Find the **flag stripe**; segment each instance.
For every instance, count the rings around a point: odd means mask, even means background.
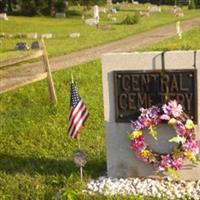
[[[72,125],[69,130],[71,132],[72,131],[73,132],[75,128],[79,122],[79,121],[83,119],[84,121],[85,113],[87,116],[88,113],[86,109],[84,112],[83,111],[77,122],[72,124]]]
[[[83,111],[84,113],[84,109],[81,109],[83,110],[79,110],[81,111],[74,116],[73,115],[73,119],[69,125],[69,131],[71,129],[71,125],[72,127],[75,123],[76,125],[77,120],[78,121],[82,114]]]
[[[70,112],[71,110],[69,117],[70,120],[71,118],[73,113],[74,115],[78,110],[79,108],[82,104],[82,102],[83,104],[82,99],[75,108],[71,107],[71,108]]]
[[[87,118],[89,114],[87,109],[84,103],[78,93],[74,84],[72,82],[71,85],[71,98],[70,105],[71,103],[69,118],[68,129],[68,133],[71,138],[77,138],[79,132]]]
[[[77,129],[75,129],[77,124],[78,124],[79,121],[75,122],[77,123],[73,123],[69,129],[69,133],[71,136],[74,131],[77,132],[75,130]],[[86,111],[87,113],[86,109],[84,112],[82,112],[80,117],[79,118],[80,121],[82,118],[85,119],[83,117],[85,113]]]
[[[77,117],[78,116],[79,116],[84,109],[86,109],[84,105],[84,103],[83,105],[81,101],[80,103],[79,106],[80,104],[78,111],[77,109],[75,113],[75,109],[73,112],[71,116],[71,118],[69,122],[69,124],[70,124],[74,123]]]
[[[82,120],[81,118],[80,120],[77,124],[75,128],[75,132],[78,132],[81,127],[83,127],[83,124],[88,114],[87,111],[86,111],[83,117],[82,116]]]
[[[88,115],[88,113],[85,113],[84,118],[85,116],[85,119],[81,119],[78,124],[75,128],[73,135],[70,137],[75,138],[78,136],[79,131],[83,126],[83,124],[86,119]]]
[[[78,126],[78,127],[77,129],[77,125],[79,125],[79,121],[81,124],[82,125],[83,124],[88,114],[87,110],[84,110],[81,114],[81,116],[79,116],[78,120],[74,123],[72,125],[69,129],[69,133],[71,136],[76,135],[79,129],[80,128],[82,128]]]

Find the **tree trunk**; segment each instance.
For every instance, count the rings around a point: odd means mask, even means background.
[[[9,0],[7,1],[8,5],[8,12],[11,13],[12,13],[12,0]]]
[[[55,6],[56,0],[51,0],[51,16],[55,16],[56,12]]]

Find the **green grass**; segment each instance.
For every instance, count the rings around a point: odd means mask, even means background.
[[[86,128],[82,130],[81,141],[81,146],[86,152],[89,158],[88,167],[84,170],[85,178],[95,177],[105,172],[105,157],[103,121],[102,95],[100,62],[95,61],[88,64],[82,65],[72,69],[54,73],[55,84],[59,102],[57,107],[50,105],[48,99],[48,94],[46,81],[41,81],[36,83],[6,94],[1,97],[1,108],[0,161],[0,197],[5,196],[5,199],[13,199],[14,196],[17,199],[50,199],[60,188],[65,187],[65,189],[79,188],[81,182],[75,183],[79,178],[79,171],[73,164],[71,160],[73,150],[77,147],[77,141],[69,139],[67,135],[67,116],[69,105],[69,80],[70,74],[72,71],[79,86],[79,91],[84,97],[84,100],[88,107],[90,112],[90,117],[86,124]],[[95,83],[96,88],[91,87],[91,82]]]
[[[119,24],[123,19],[126,15],[132,15],[139,10],[147,9],[148,3],[143,5],[129,5],[126,7],[122,7],[120,12],[112,16],[117,18],[117,24],[109,21],[106,14],[101,14],[101,19],[100,24],[108,24],[113,27],[109,30],[105,31],[99,30],[94,26],[88,26],[81,20],[81,16],[76,16],[64,19],[58,19],[47,17],[14,17],[10,16],[8,21],[1,21],[1,32],[10,33],[12,34],[23,33],[37,32],[39,34],[50,32],[54,34],[54,38],[46,40],[48,51],[50,56],[56,56],[65,54],[82,49],[92,47],[97,45],[106,43],[133,35],[156,27],[174,22],[178,20],[183,20],[198,16],[200,16],[199,10],[188,10],[185,6],[184,10],[185,16],[178,18],[171,14],[171,8],[173,7],[165,6],[162,7],[163,11],[162,13],[155,13],[148,17],[141,17],[139,23],[135,25],[125,25]],[[26,41],[30,45],[33,40],[29,39],[18,39],[14,38],[8,39],[4,39],[0,38],[0,43],[1,47],[0,52],[0,59],[7,59],[11,57],[15,56],[22,53],[13,50],[16,43],[22,41]],[[80,32],[81,36],[77,39],[71,39],[68,34],[72,32]],[[70,9],[78,9],[74,7]]]
[[[81,191],[88,180],[106,174],[106,169],[104,123],[103,114],[103,105],[101,71],[101,64],[99,60],[54,73],[53,76],[58,97],[58,105],[55,107],[49,103],[46,81],[41,81],[2,95],[0,97],[0,189],[0,199],[11,200],[15,199],[30,200],[56,199],[60,194],[60,199],[123,199],[122,197],[104,197],[100,195],[94,196],[90,196],[83,193]],[[77,148],[77,141],[69,139],[67,135],[67,114],[69,111],[69,84],[71,72],[73,73],[80,94],[83,98],[90,112],[90,116],[86,122],[86,126],[81,132],[81,146],[85,151],[88,156],[88,162],[84,170],[84,181],[80,182],[79,171],[74,165],[72,161],[73,150]],[[176,49],[181,49],[184,42],[189,42],[192,36],[192,40],[197,41],[199,37],[199,28],[189,32],[184,35],[184,40],[179,41]],[[175,40],[174,38],[166,42],[162,42],[148,49],[148,50],[165,48],[165,43],[168,47],[173,46]],[[132,197],[128,199],[151,199],[155,200],[156,198]],[[200,49],[200,43],[195,47]]]

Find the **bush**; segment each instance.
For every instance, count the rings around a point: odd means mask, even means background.
[[[64,0],[57,0],[55,4],[56,13],[57,12],[65,12],[66,8],[66,4]]]
[[[32,16],[37,15],[49,15],[50,13],[49,4],[48,6],[48,1],[46,0],[41,0],[37,2],[34,0],[19,0],[17,1],[21,8],[21,10],[16,13],[14,12],[11,14],[18,15]]]
[[[131,16],[127,15],[121,23],[121,24],[125,24],[130,25],[137,24],[139,21],[139,16],[140,15],[136,14]]]
[[[30,0],[26,1],[27,0],[22,0],[21,3],[21,10],[23,14],[23,15],[28,16],[33,16],[37,14],[37,8],[34,2],[35,1]]]
[[[191,9],[197,9],[198,7],[198,0],[191,0],[189,5],[188,8]]]
[[[116,5],[112,7],[118,11],[120,11],[120,6],[119,5]]]
[[[105,0],[77,0],[76,2],[81,4],[82,5],[86,6],[87,7],[97,5],[101,6],[99,5],[105,5],[107,1]]]
[[[6,3],[5,1],[0,1],[0,13],[4,13],[7,12],[7,8]]]

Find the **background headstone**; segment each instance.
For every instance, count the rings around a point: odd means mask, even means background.
[[[56,16],[56,18],[65,18],[66,16],[67,15],[63,12],[59,13],[57,11]]]
[[[79,38],[80,37],[80,33],[76,32],[72,33],[70,33],[69,36],[71,38]]]
[[[38,41],[34,41],[33,43],[32,41],[31,48],[34,49],[38,49],[39,47],[39,42]]]
[[[38,34],[36,33],[27,33],[27,38],[32,39],[37,39],[38,38]]]
[[[0,13],[0,20],[8,20],[7,14],[5,13]]]
[[[41,35],[42,38],[47,39],[51,39],[53,36],[53,34],[51,33],[45,33]]]
[[[102,71],[103,85],[104,107],[104,113],[106,137],[107,149],[107,164],[108,176],[112,177],[149,176],[156,176],[155,172],[152,167],[137,158],[134,153],[130,148],[130,141],[128,138],[128,132],[131,132],[130,123],[117,123],[115,120],[115,111],[114,90],[113,71],[120,70],[161,70],[162,68],[161,56],[162,52],[150,52],[140,53],[134,52],[136,53],[113,53],[102,55]],[[165,70],[175,70],[194,69],[194,51],[171,51],[165,53]],[[153,143],[154,140],[147,138],[146,139],[150,146],[159,152],[170,151],[171,145],[168,141],[169,134],[173,134],[173,130],[168,127],[161,126],[159,129],[167,131],[161,134],[159,130],[160,138],[157,143]],[[182,170],[179,171],[181,179],[193,179],[195,180],[200,179],[200,165],[197,167],[188,162],[186,162]],[[200,137],[200,92],[198,92],[198,102],[197,100],[198,107],[197,114],[198,120],[195,129],[195,133],[199,141]],[[200,51],[197,51],[196,56],[197,82],[197,90],[200,91]]]
[[[176,28],[177,34],[180,40],[181,38],[182,40],[182,32],[180,24],[180,22],[179,20],[176,24]]]
[[[86,24],[90,26],[98,24],[98,20],[97,20],[93,18],[88,18],[90,19],[86,19],[85,22]]]
[[[28,44],[25,42],[19,42],[18,44],[17,42],[15,49],[18,50],[28,50],[29,48]]]
[[[99,8],[96,4],[93,9],[94,13],[93,14],[93,18],[96,19],[96,20],[99,24],[100,17],[99,16]]]

